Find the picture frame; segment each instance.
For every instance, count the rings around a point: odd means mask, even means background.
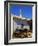
[[[8,45],[8,44],[32,44],[32,43],[37,43],[37,2],[30,2],[30,1],[6,1],[4,2],[4,44]],[[12,34],[14,34],[12,33],[13,31],[12,30],[15,29],[14,24],[12,25],[13,22],[12,22],[12,20],[11,20],[12,17],[11,16],[9,17],[9,15],[11,15],[11,13],[9,9],[10,9],[10,6],[12,6],[12,5],[18,5],[19,6],[19,5],[24,5],[27,6],[28,5],[29,6],[30,5],[31,6],[34,8],[32,9],[33,10],[32,13],[34,13],[32,14],[32,23],[34,23],[31,26],[33,26],[31,27],[32,28],[32,32],[33,34],[32,34],[32,38],[27,38],[27,37],[26,38],[25,37],[21,39],[18,39],[18,40],[16,39],[16,41],[14,40],[14,38],[17,38],[16,36],[13,37],[13,39],[12,39]],[[33,22],[33,21],[35,21]],[[36,25],[34,26],[34,25]],[[29,5],[28,4],[29,4]],[[29,10],[30,11],[30,10]],[[14,11],[15,12],[15,11]],[[16,20],[15,20],[16,21]],[[13,26],[13,27],[12,27]],[[33,28],[32,27],[33,27]],[[27,33],[28,34],[28,33]],[[20,34],[21,35],[21,34]],[[12,39],[12,40],[11,40]]]

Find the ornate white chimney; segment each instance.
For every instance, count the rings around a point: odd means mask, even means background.
[[[21,8],[20,10],[20,16],[22,19]]]

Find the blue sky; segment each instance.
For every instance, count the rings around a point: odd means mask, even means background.
[[[20,5],[11,5],[10,10],[11,13],[17,16],[21,15],[20,14],[20,10],[21,8],[21,13],[23,17],[26,17],[32,19],[32,6],[28,6]]]

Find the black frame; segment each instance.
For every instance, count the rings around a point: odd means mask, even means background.
[[[5,45],[8,45],[8,44],[31,44],[31,43],[37,43],[37,2],[30,2],[30,1],[4,1],[4,43]],[[35,23],[36,25],[35,25],[36,29],[35,29],[36,33],[35,33],[35,42],[33,41],[33,42],[20,42],[20,43],[17,42],[17,43],[8,43],[8,4],[9,2],[13,2],[13,3],[33,3],[33,4],[36,4],[36,11],[35,14],[36,14]],[[6,24],[6,30],[5,30],[5,24]],[[5,15],[6,15],[6,18],[5,18]],[[5,22],[6,21],[6,23]],[[5,14],[6,13],[6,14]],[[6,20],[5,20],[6,19]],[[6,31],[6,32],[5,32]]]

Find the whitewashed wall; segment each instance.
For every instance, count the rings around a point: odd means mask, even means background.
[[[30,30],[30,26],[29,25],[25,25],[27,26],[22,27],[27,29]]]
[[[15,28],[13,28],[15,32],[16,28],[19,28],[20,30],[21,26],[22,25],[16,25],[18,24],[14,21],[13,20],[14,24],[13,23],[14,27]]]
[[[13,31],[15,31],[17,27],[17,23],[13,20]]]

